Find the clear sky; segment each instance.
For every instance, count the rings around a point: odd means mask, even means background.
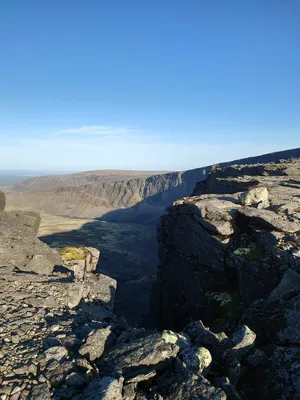
[[[300,0],[294,0],[95,0],[1,0],[0,8],[0,169],[40,169],[75,171],[106,168],[166,170],[183,170],[222,161],[300,146]]]

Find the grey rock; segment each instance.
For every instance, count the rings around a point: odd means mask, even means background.
[[[118,379],[109,376],[105,376],[105,377],[92,381],[88,386],[83,392],[79,399],[82,400],[123,400],[122,393],[122,388],[123,384],[122,379]]]
[[[258,187],[250,190],[246,192],[244,192],[239,195],[239,199],[240,199],[242,205],[248,206],[262,204],[268,206],[268,191],[266,187]]]
[[[242,400],[242,398],[238,393],[234,386],[233,386],[228,378],[229,377],[219,377],[217,378],[216,379],[216,385],[222,389],[226,395],[229,400]]]
[[[299,347],[277,347],[273,356],[264,367],[264,369],[259,371],[260,379],[256,382],[258,394],[260,393],[261,398],[286,399],[292,398],[295,399],[299,398],[300,394],[300,382],[299,375],[300,367],[299,363],[300,357],[300,351]]]
[[[225,355],[228,356],[236,358],[239,360],[243,358],[251,349],[254,345],[256,337],[256,335],[248,326],[244,325],[243,325],[234,332],[231,338],[231,344],[232,346],[230,350],[226,350]]]
[[[26,265],[26,266],[21,267],[22,271],[36,272],[37,273],[41,274],[50,275],[53,271],[54,267],[53,262],[52,262],[44,255],[35,254],[32,258]]]
[[[135,383],[130,383],[125,385],[124,384],[123,391],[123,400],[134,400],[136,396],[136,388],[137,384]]]
[[[139,367],[151,367],[155,366],[158,370],[166,368],[175,357],[179,351],[179,346],[168,343],[164,340],[161,334],[156,333],[134,341],[129,343],[123,343],[115,346],[109,350],[97,361],[97,365],[102,372],[110,373],[114,371],[119,373],[126,378],[130,379],[132,373]]]
[[[224,400],[227,398],[225,393],[220,388],[216,388],[210,384],[208,380],[200,376],[198,377],[191,376],[186,380],[177,382],[171,385],[168,391],[167,399],[172,400],[177,400],[196,399],[203,400],[207,399],[214,400]]]
[[[296,345],[300,345],[300,317],[299,319],[300,311],[300,295],[291,299],[286,303],[284,305],[282,311],[283,318],[285,323],[285,326],[278,330],[277,337],[278,342],[281,344]],[[280,313],[277,310],[277,315]]]
[[[269,298],[268,298],[270,302],[274,302],[278,301],[288,295],[291,295],[296,293],[300,293],[300,274],[299,274],[295,271],[291,269],[288,269],[283,276],[281,281],[279,285],[270,293]]]
[[[79,353],[84,356],[87,356],[90,361],[93,361],[101,357],[104,351],[108,349],[114,342],[117,336],[112,332],[112,326],[107,326],[109,327],[99,329],[91,332],[84,343],[79,350]]]
[[[218,333],[214,333],[204,326],[203,322],[200,320],[189,324],[185,327],[184,332],[191,338],[192,342],[200,346],[212,348],[218,347],[223,344],[227,343],[228,338],[224,332]]]
[[[47,384],[48,383],[43,383],[36,385],[32,388],[29,399],[32,400],[51,400],[51,397],[49,388]]]
[[[237,210],[239,214],[243,215],[245,217],[250,218],[251,223],[260,227],[265,228],[271,230],[275,230],[283,232],[291,233],[299,231],[299,225],[295,223],[289,221],[280,216],[274,212],[269,210],[265,210],[252,208],[242,208]]]
[[[0,265],[13,265],[21,270],[26,269],[27,265],[35,254],[36,255],[44,256],[52,266],[63,264],[58,253],[43,243],[36,237],[25,234],[21,234],[21,236],[13,236],[11,237],[8,235],[0,232]]]
[[[237,384],[241,374],[242,367],[240,361],[236,358],[232,357],[228,357],[225,362],[227,369],[227,373],[229,380],[234,386]]]
[[[53,346],[46,350],[44,353],[47,360],[53,360],[60,361],[64,358],[68,356],[68,352],[67,349],[62,346]]]
[[[6,215],[16,218],[18,224],[20,224],[29,231],[27,232],[35,236],[39,235],[38,234],[41,220],[40,214],[36,212],[30,211],[21,211],[17,210],[19,211],[6,211]]]
[[[268,360],[268,357],[265,352],[259,349],[255,348],[251,351],[249,352],[245,358],[246,362],[252,366],[256,367],[262,364]]]
[[[204,373],[208,369],[212,362],[212,357],[209,351],[204,347],[190,347],[183,350],[179,353],[178,357],[184,364],[186,368],[195,373],[200,374]]]

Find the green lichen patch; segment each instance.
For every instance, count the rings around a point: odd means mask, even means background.
[[[211,292],[204,294],[208,305],[211,309],[215,318],[215,322],[223,327],[229,328],[231,324],[235,322],[241,316],[244,306],[238,293],[234,292]]]
[[[64,262],[65,261],[81,260],[85,259],[88,253],[88,249],[85,247],[65,247],[61,249],[60,248],[59,252]]]
[[[241,247],[237,249],[233,252],[233,254],[244,258],[248,260],[257,261],[263,261],[266,255],[263,247],[258,245],[254,243],[250,243],[249,247]]]

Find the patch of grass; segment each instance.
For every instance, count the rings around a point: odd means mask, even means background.
[[[60,248],[59,252],[64,262],[65,261],[81,260],[85,259],[88,253],[88,249],[85,247],[65,247],[61,249]]]

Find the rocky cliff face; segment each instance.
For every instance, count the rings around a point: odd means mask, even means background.
[[[115,175],[107,174],[104,178],[100,175],[90,175],[86,173],[64,176],[35,178],[15,187],[15,189],[25,193],[18,193],[12,192],[8,194],[8,204],[16,207],[33,209],[51,214],[84,218],[102,218],[108,221],[139,222],[145,223],[158,221],[159,216],[163,214],[166,208],[179,198],[190,195],[198,181],[205,179],[207,174],[217,166],[210,166],[182,172],[175,172],[164,174],[157,174],[146,177],[141,175],[132,179],[127,175],[123,175],[122,179],[117,180]],[[294,149],[220,164],[220,167],[237,163],[242,164],[251,164],[259,162],[273,162],[284,158],[300,156],[300,149]],[[84,179],[89,179],[87,184],[83,185],[79,182],[85,182]],[[52,187],[52,189],[44,190],[36,190],[46,188]]]
[[[295,398],[300,395],[299,372],[299,327],[300,281],[300,158],[271,164],[239,165],[214,170],[205,181],[199,183],[191,196],[176,201],[161,220],[158,232],[160,262],[154,294],[155,308],[161,327],[171,329],[181,329],[192,320],[200,319],[216,329],[230,331],[243,322],[256,333],[257,351],[266,353],[267,357],[258,371],[253,370],[253,397],[265,399],[273,398],[280,399]],[[238,367],[249,371],[249,362],[244,360]],[[238,386],[242,384],[244,378],[238,373]]]

